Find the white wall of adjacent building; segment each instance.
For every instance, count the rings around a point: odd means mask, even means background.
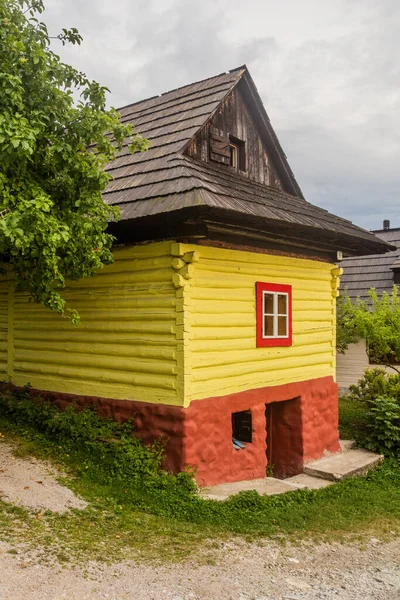
[[[348,351],[344,354],[337,353],[336,364],[336,379],[340,390],[348,389],[350,385],[357,384],[362,377],[367,368],[371,369],[377,367],[383,369],[389,374],[394,374],[397,372],[390,367],[387,367],[383,365],[370,364],[366,351],[366,345],[365,340],[362,340],[357,343],[349,345]],[[400,370],[400,365],[394,365],[396,369]]]

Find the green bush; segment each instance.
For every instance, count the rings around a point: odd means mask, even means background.
[[[345,353],[349,345],[361,339],[365,339],[367,343],[367,353],[371,362],[381,364],[392,364],[400,361],[400,299],[398,287],[394,285],[390,294],[384,292],[379,296],[372,287],[368,292],[368,300],[362,300],[358,297],[354,300],[342,293],[337,299],[337,351]]]
[[[394,397],[384,396],[375,399],[370,405],[370,409],[367,413],[367,428],[364,440],[364,444],[369,450],[380,452],[388,456],[397,456],[400,452],[400,404]]]
[[[368,405],[374,405],[377,398],[385,396],[389,396],[395,398],[398,403],[400,403],[400,374],[394,374],[388,375],[383,369],[377,368],[366,370],[364,376],[360,379],[356,385],[351,385],[347,397],[350,400],[354,400],[366,403]]]
[[[78,410],[71,405],[62,411],[54,404],[39,398],[32,399],[27,390],[13,394],[0,396],[0,415],[15,423],[22,424],[34,429],[48,440],[59,445],[60,450],[76,460],[75,469],[100,483],[119,483],[125,486],[153,489],[178,488],[185,492],[191,493],[196,489],[196,485],[190,473],[183,473],[176,477],[162,469],[162,463],[165,456],[163,441],[156,441],[150,445],[144,445],[140,439],[134,435],[132,422],[121,424],[111,419],[98,417],[95,408],[88,407]]]
[[[356,441],[361,445],[371,450],[379,452],[389,456],[393,456],[400,452],[400,374],[387,375],[384,370],[377,368],[367,370],[357,385],[351,385],[346,400],[355,401],[364,406],[363,427],[358,430]]]

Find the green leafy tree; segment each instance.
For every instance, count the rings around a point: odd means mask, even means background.
[[[358,342],[361,338],[357,325],[356,315],[360,307],[360,302],[357,300],[353,303],[350,297],[346,294],[340,294],[337,299],[336,310],[336,343],[337,351],[344,354],[350,344]]]
[[[134,136],[130,127],[120,123],[118,112],[106,108],[106,88],[87,78],[83,73],[64,63],[50,48],[51,40],[46,25],[38,19],[44,8],[42,0],[0,0],[0,254],[2,267],[13,269],[19,287],[29,291],[34,300],[59,313],[78,321],[76,312],[67,308],[62,289],[67,279],[77,279],[93,275],[105,264],[112,262],[111,248],[113,239],[106,231],[109,220],[118,218],[118,210],[104,204],[101,194],[109,179],[104,167],[126,143],[131,152],[146,150],[147,142],[139,136]],[[60,43],[80,44],[82,39],[76,29],[64,30],[57,37]],[[74,103],[74,94],[80,99]]]
[[[380,297],[373,288],[368,293],[369,300],[363,301],[358,298],[353,301],[346,295],[340,295],[337,302],[337,345],[338,351],[344,353],[347,349],[349,344],[365,338],[367,345],[367,353],[371,362],[383,364],[390,364],[394,362],[400,362],[400,300],[397,286],[393,286],[391,294],[384,292]]]

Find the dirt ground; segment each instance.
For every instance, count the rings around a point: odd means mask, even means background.
[[[90,564],[86,572],[76,569],[46,566],[36,562],[33,555],[7,553],[7,544],[0,544],[0,600],[90,600],[106,598],[110,600],[331,600],[400,600],[400,539],[384,544],[373,538],[363,550],[352,545],[328,544],[315,545],[307,544],[300,547],[281,547],[271,541],[262,546],[243,543],[237,544],[226,544],[215,552],[216,564],[197,567],[193,563],[155,567],[125,563],[104,567],[94,564]]]
[[[15,548],[4,542],[0,542],[0,600],[90,600],[106,598],[110,600],[334,600],[400,600],[400,539],[393,534],[393,539],[384,543],[372,537],[363,548],[352,544],[320,544],[304,543],[299,546],[289,545],[283,546],[269,540],[254,545],[243,541],[220,544],[213,553],[212,564],[197,565],[190,561],[160,566],[126,563],[107,566],[91,563],[85,570],[55,562],[51,565],[41,562],[39,549],[27,552],[23,546]],[[0,442],[0,488],[3,498],[10,502],[32,509],[47,509],[63,512],[71,507],[84,508],[85,504],[55,480],[51,466],[36,460],[13,458],[11,446]]]
[[[37,511],[46,510],[62,513],[71,508],[84,509],[88,504],[76,497],[70,489],[59,484],[56,480],[58,474],[52,464],[37,460],[33,457],[21,459],[13,456],[13,447],[4,442],[0,442],[0,495],[2,499],[13,504]]]

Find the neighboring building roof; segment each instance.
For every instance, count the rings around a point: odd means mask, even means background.
[[[344,270],[341,280],[341,289],[346,291],[351,298],[359,297],[363,299],[368,298],[367,293],[371,288],[375,288],[376,292],[381,295],[383,291],[390,293],[393,287],[394,281],[394,273],[393,269],[400,269],[400,228],[391,229],[377,230],[373,233],[386,242],[396,247],[396,249],[383,255],[372,254],[356,258],[347,258],[342,261],[341,265]]]
[[[113,178],[103,195],[105,203],[120,206],[122,212],[119,224],[111,224],[111,230],[127,240],[131,234],[137,237],[139,228],[149,236],[152,231],[148,221],[157,217],[165,222],[165,236],[171,229],[167,223],[183,214],[207,221],[209,229],[212,223],[219,222],[237,229],[240,224],[249,228],[247,235],[251,238],[251,231],[259,230],[268,240],[277,237],[286,245],[299,244],[308,247],[311,240],[325,252],[341,250],[347,255],[358,255],[368,252],[384,253],[389,247],[369,232],[306,201],[290,168],[246,66],[119,109],[124,123],[132,123],[136,132],[149,139],[152,145],[146,153],[129,154],[126,146],[106,169]],[[246,91],[248,101],[273,158],[275,166],[287,192],[254,182],[244,175],[199,161],[183,154],[195,135],[211,120],[221,104],[239,82]]]

